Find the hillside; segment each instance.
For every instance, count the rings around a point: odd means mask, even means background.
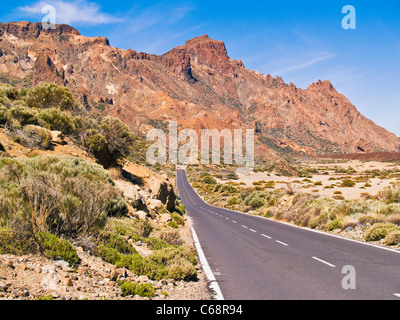
[[[177,200],[175,183],[160,171],[156,172],[144,165],[139,151],[142,140],[136,136],[118,119],[94,114],[81,106],[67,89],[53,84],[42,84],[36,87],[19,89],[0,83],[0,299],[139,299],[208,299],[210,296],[203,273],[198,267],[197,258],[190,232],[191,225],[185,214],[185,207]]]
[[[90,38],[83,36],[74,28],[66,25],[58,25],[55,30],[44,31],[39,23],[19,22],[0,24],[0,80],[17,86],[36,85],[42,82],[51,82],[68,87],[87,109],[95,110],[120,118],[133,130],[144,133],[151,127],[165,128],[167,121],[176,120],[183,126],[199,130],[203,128],[253,128],[256,132],[258,152],[269,155],[277,152],[306,154],[378,152],[398,152],[400,143],[399,138],[361,115],[348,99],[337,91],[329,81],[317,81],[304,90],[283,82],[281,78],[276,78],[246,69],[242,62],[231,59],[223,42],[211,39],[206,35],[192,39],[160,56],[112,47],[105,37]]]

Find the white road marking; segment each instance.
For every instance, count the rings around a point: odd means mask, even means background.
[[[335,268],[333,267],[337,267],[336,266],[328,262],[323,260],[316,257],[312,257],[312,259],[313,259],[329,266]]]
[[[229,220],[231,219],[227,217],[224,219]]]
[[[251,231],[255,233],[257,232],[257,231],[253,229],[248,229]]]
[[[400,293],[394,293],[393,295],[399,298],[400,298]]]
[[[242,227],[248,229],[248,227],[244,225],[242,225]]]
[[[236,224],[238,223],[234,220],[231,221]]]
[[[209,265],[206,257],[202,249],[198,238],[194,228],[191,228],[195,246],[197,250],[200,261],[200,262],[207,277],[210,283],[210,288],[214,289],[215,295],[215,299],[218,300],[224,300],[224,298],[218,283],[216,279],[212,270]]]
[[[266,238],[271,239],[272,239],[272,238],[264,234],[262,234],[260,235]]]
[[[287,246],[289,245],[281,241],[277,240],[276,241],[276,242],[282,245]]]

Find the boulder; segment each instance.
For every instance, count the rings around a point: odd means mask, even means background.
[[[142,211],[137,211],[135,214],[137,215],[139,219],[144,220],[146,220],[146,218],[148,214],[146,212]]]
[[[63,137],[63,135],[61,131],[50,131],[52,140],[52,143],[62,145],[64,144]]]
[[[163,203],[162,204],[166,205],[167,210],[171,211],[175,208],[176,197],[173,185],[165,180],[161,180],[154,177],[151,177],[148,182],[147,184],[149,188],[151,193],[155,198],[155,199],[159,200]]]
[[[155,210],[159,209],[163,207],[163,202],[161,200],[153,199],[148,199],[147,202],[147,208],[151,210]]]

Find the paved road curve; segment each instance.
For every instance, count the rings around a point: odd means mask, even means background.
[[[211,206],[205,203],[188,182],[185,171],[179,170],[177,174],[177,184],[180,196],[193,222],[193,225],[211,269],[226,300],[387,300],[400,300],[400,253],[321,233],[262,218]],[[342,273],[345,266],[354,266],[356,274],[356,289],[343,290],[342,283],[348,273]]]

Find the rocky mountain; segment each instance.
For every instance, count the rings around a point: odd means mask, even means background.
[[[283,82],[281,78],[263,74],[246,69],[243,62],[231,59],[223,42],[212,40],[206,35],[187,41],[185,45],[175,48],[161,56],[111,47],[108,39],[102,37],[90,38],[83,36],[74,28],[66,25],[58,25],[55,30],[43,30],[40,23],[15,22],[0,24],[0,80],[17,86],[34,85],[43,82],[53,82],[68,87],[87,108],[101,111],[120,118],[133,129],[139,128],[144,133],[151,127],[165,129],[168,120],[178,121],[182,127],[199,129],[205,128],[251,128],[255,129],[259,150],[293,152],[310,154],[372,152],[400,152],[400,138],[362,116],[345,96],[337,92],[329,81],[317,81],[304,90]]]

